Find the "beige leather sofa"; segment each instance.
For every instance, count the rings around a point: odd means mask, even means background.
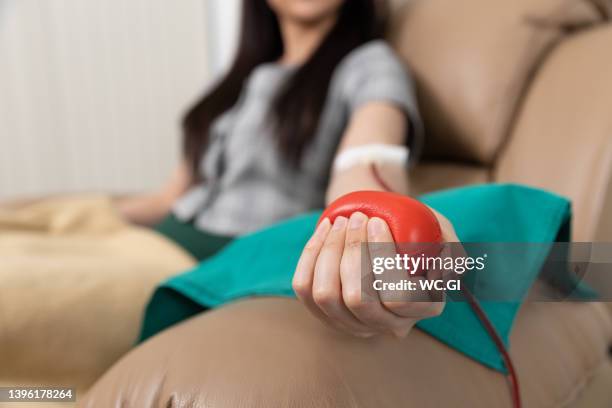
[[[572,199],[574,208],[573,238],[579,241],[612,240],[612,2],[591,0],[418,0],[395,5],[392,41],[415,74],[428,136],[425,159],[412,175],[415,192],[489,181],[524,183],[558,192]],[[416,329],[403,341],[387,338],[364,340],[351,338],[321,326],[298,302],[286,299],[246,300],[196,317],[161,334],[126,355],[103,376],[80,403],[87,407],[390,407],[510,407],[507,384],[501,375],[473,362]],[[534,303],[523,306],[511,336],[511,352],[515,358],[526,407],[612,407],[612,368],[609,351],[612,340],[612,317],[604,304]]]

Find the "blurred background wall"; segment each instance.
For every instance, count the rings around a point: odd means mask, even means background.
[[[237,0],[51,0],[0,0],[0,198],[56,192],[85,191],[130,192],[153,188],[164,180],[178,160],[180,145],[179,118],[189,104],[209,86],[211,79],[224,69],[231,57],[237,24]]]

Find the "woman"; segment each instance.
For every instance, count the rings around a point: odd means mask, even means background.
[[[119,199],[116,203],[122,215],[131,222],[151,225],[201,260],[215,253],[235,237],[297,214],[323,207],[338,197],[354,190],[381,190],[367,163],[338,166],[338,157],[356,148],[370,145],[409,146],[414,150],[421,142],[421,126],[414,95],[403,67],[391,50],[380,38],[383,27],[379,24],[380,4],[375,0],[244,0],[240,45],[232,68],[186,115],[184,121],[184,160],[166,186],[152,195]],[[356,213],[348,219],[340,217],[331,226],[328,219],[321,223],[306,246],[295,272],[293,286],[300,300],[317,316],[327,323],[359,336],[388,333],[404,337],[419,319],[439,314],[443,306],[438,302],[360,302],[360,242],[393,242],[388,226],[383,220]],[[407,163],[381,165],[380,172],[396,191],[408,193]],[[439,215],[446,241],[456,241],[453,228]]]

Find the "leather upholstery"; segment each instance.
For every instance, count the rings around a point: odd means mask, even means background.
[[[504,376],[470,360],[418,330],[403,340],[388,337],[365,340],[348,336],[323,326],[294,299],[268,298],[235,303],[212,312],[203,314],[157,336],[133,351],[111,369],[81,402],[81,407],[164,407],[267,408],[272,407],[311,408],[484,407],[510,407],[509,391]],[[520,312],[511,338],[512,350],[521,379],[526,407],[557,407],[572,403],[585,385],[585,380],[604,364],[608,343],[612,337],[612,320],[600,304],[534,303],[525,305]]]
[[[427,132],[425,152],[428,157],[466,160],[482,164],[492,164],[510,128],[511,121],[531,76],[551,47],[564,38],[572,28],[588,26],[602,19],[597,8],[587,1],[563,0],[454,0],[413,0],[406,4],[407,11],[399,13],[391,36],[398,51],[410,66],[416,79],[419,98]]]
[[[415,196],[442,189],[447,188],[459,187],[464,185],[479,184],[492,181],[490,171],[485,167],[478,165],[472,165],[447,161],[423,161],[410,171],[410,190],[412,195]]]
[[[537,75],[519,115],[511,138],[496,167],[495,180],[528,184],[554,191],[572,199],[574,216],[573,237],[579,241],[589,241],[597,238],[611,240],[612,207],[609,198],[612,193],[612,24],[604,27],[577,34],[554,50]],[[609,231],[597,231],[601,227]]]

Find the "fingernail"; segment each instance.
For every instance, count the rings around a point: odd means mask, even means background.
[[[378,218],[374,218],[370,219],[367,226],[368,236],[371,238],[375,238],[381,236],[384,231],[384,223],[382,219]]]
[[[410,329],[400,329],[393,331],[394,336],[399,339],[403,339],[406,338],[410,331]]]
[[[352,214],[350,219],[349,222],[349,229],[355,230],[356,229],[360,229],[363,225],[367,218],[363,213],[357,212],[353,214]]]
[[[323,221],[321,221],[315,231],[315,235],[320,235],[329,228],[331,223],[330,222],[329,218],[326,217]]]
[[[347,218],[345,217],[340,216],[335,219],[332,230],[337,230],[345,228],[347,224]]]

